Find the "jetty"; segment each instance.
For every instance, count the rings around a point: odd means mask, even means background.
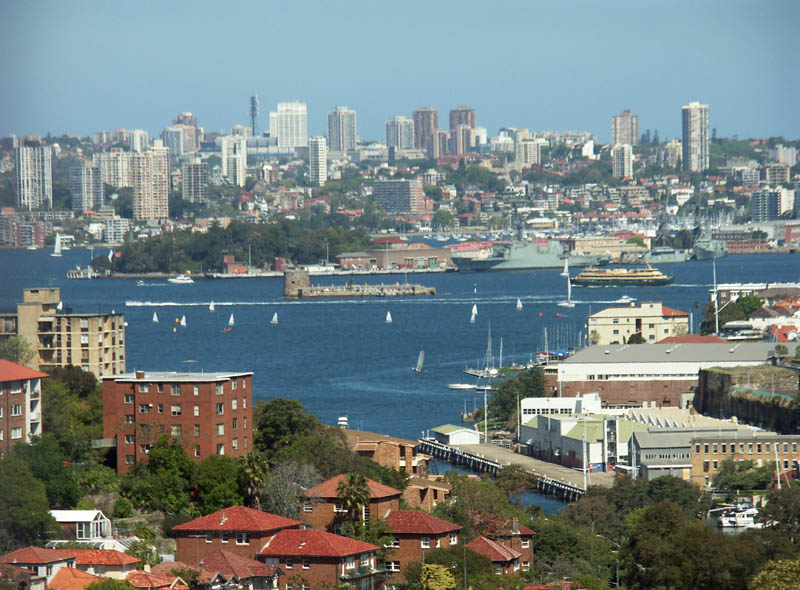
[[[582,471],[528,457],[503,447],[491,444],[447,445],[431,438],[423,438],[418,440],[420,451],[436,458],[477,472],[495,475],[505,466],[517,465],[534,478],[535,490],[543,494],[552,495],[569,502],[578,500],[585,492],[583,481],[584,475]],[[612,487],[614,479],[614,473],[593,473],[587,474],[589,485],[598,485],[604,487]]]
[[[295,299],[320,298],[384,297],[399,297],[429,295],[436,295],[436,288],[416,284],[402,283],[386,284],[382,283],[377,285],[369,284],[355,284],[352,280],[343,285],[311,285],[308,270],[303,269],[285,270],[284,279],[284,297]]]

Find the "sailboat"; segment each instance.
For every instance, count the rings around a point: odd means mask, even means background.
[[[235,321],[233,313],[229,316],[228,325],[230,327],[232,327],[235,325]]]
[[[51,254],[51,256],[56,257],[62,257],[62,246],[60,234],[57,233],[55,240],[54,250]]]
[[[63,310],[63,301],[59,301],[56,308],[58,312]],[[113,315],[113,312],[112,313]]]
[[[518,298],[516,304],[516,310],[518,310],[518,311],[523,309],[523,305],[520,298]]]
[[[558,303],[557,305],[561,307],[574,308],[575,304],[571,300],[571,281],[569,277],[567,279],[567,299],[564,301]]]
[[[478,312],[477,309],[477,305],[473,303],[472,311],[471,309],[470,323],[475,323],[476,317]]]
[[[278,314],[279,313],[275,312],[270,322],[272,324],[278,324]]]
[[[215,305],[213,300],[212,300],[209,305],[209,310],[210,312],[214,312],[215,310]]]
[[[156,312],[153,313],[152,321],[154,324],[158,324],[159,320]]]
[[[421,349],[416,365],[411,369],[417,373],[421,373],[422,371],[423,364],[424,360],[424,350],[422,350]]]
[[[569,270],[568,259],[566,259],[565,258],[563,271],[560,274],[560,276],[567,277],[569,277]]]
[[[386,317],[385,319],[385,323],[390,324],[388,323],[392,323],[392,317],[390,311],[387,311]]]
[[[187,325],[185,314],[181,317],[180,324],[182,327],[186,327]]]
[[[110,264],[112,262],[114,253],[113,254],[113,249],[110,249],[108,253],[108,260]]]

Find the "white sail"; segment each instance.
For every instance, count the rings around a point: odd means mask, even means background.
[[[62,311],[63,309],[63,301],[59,301],[57,305],[57,309],[58,311]]]
[[[62,246],[60,234],[57,233],[56,236],[55,241],[54,250],[51,256],[57,257],[61,257],[62,255]]]
[[[569,272],[568,259],[565,259],[563,271],[562,270],[561,276],[569,277]]]
[[[387,311],[386,317],[385,319],[385,323],[392,323],[392,317],[390,311]]]
[[[561,307],[573,308],[575,305],[571,300],[571,280],[568,276],[567,281],[567,297],[566,301],[559,302],[557,305]]]
[[[516,310],[521,310],[523,309],[523,305],[520,298],[518,298],[516,304]]]
[[[233,327],[235,323],[234,316],[235,315],[231,314],[228,321],[228,325],[231,327]]]
[[[152,321],[155,325],[156,324],[159,322],[158,317],[156,312],[153,313]]]
[[[108,261],[111,262],[112,262],[113,256],[113,249],[110,249],[108,255]]]
[[[412,368],[414,371],[418,373],[422,371],[422,369],[424,361],[424,350],[421,350],[419,354],[418,360],[416,366]]]
[[[275,312],[272,318],[270,323],[273,324],[278,324],[278,314],[279,313]]]
[[[210,303],[209,307],[209,311],[214,312],[215,310],[215,305],[213,299]]]
[[[186,327],[187,325],[186,318],[184,314],[181,318],[180,324],[182,327]]]

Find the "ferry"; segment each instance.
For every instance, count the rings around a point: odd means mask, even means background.
[[[641,286],[654,286],[667,285],[673,283],[674,277],[666,275],[647,264],[646,268],[635,268],[631,269],[625,268],[599,269],[592,267],[587,268],[571,280],[574,286],[624,286],[628,285]]]

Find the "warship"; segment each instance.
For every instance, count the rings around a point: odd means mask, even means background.
[[[508,242],[498,242],[493,245],[492,254],[486,258],[473,258],[453,256],[452,261],[458,267],[459,271],[489,271],[561,268],[567,260],[570,267],[583,267],[598,263],[598,257],[576,253],[570,254],[560,241],[551,239],[540,239],[529,241],[516,240]]]

